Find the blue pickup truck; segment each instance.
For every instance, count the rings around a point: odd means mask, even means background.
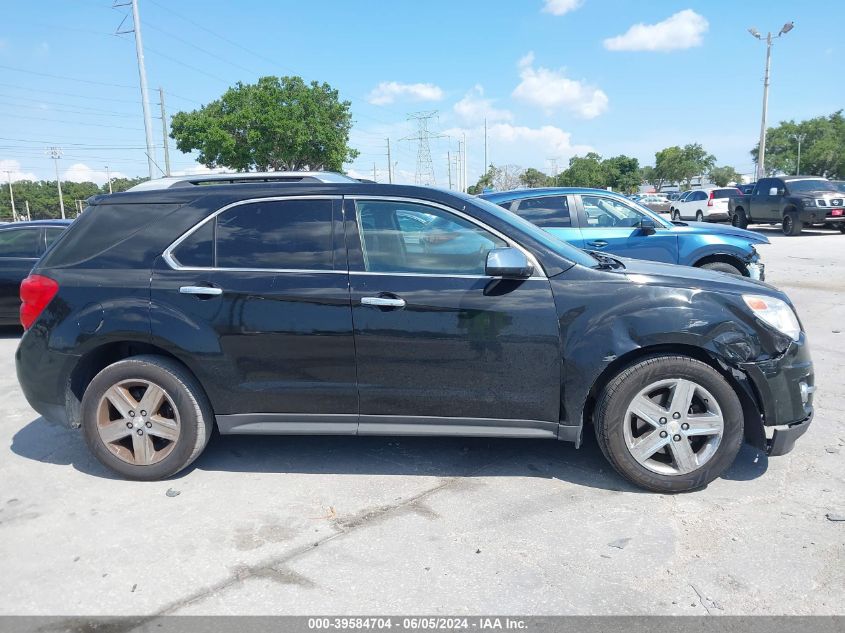
[[[622,256],[699,267],[764,280],[764,266],[755,248],[756,244],[768,244],[769,240],[763,235],[735,227],[693,222],[670,222],[635,202],[619,194],[599,189],[577,188],[538,188],[484,194],[480,197],[511,211],[564,240],[582,249],[612,253]]]

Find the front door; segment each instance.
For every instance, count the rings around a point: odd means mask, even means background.
[[[585,249],[612,253],[627,257],[670,263],[678,263],[678,252],[677,237],[672,228],[668,228],[641,211],[617,198],[598,194],[582,194],[580,198],[581,208],[579,215],[581,233]],[[656,225],[653,234],[639,227],[643,220],[654,221]]]
[[[555,436],[560,410],[561,357],[556,312],[549,282],[540,270],[529,280],[506,280],[485,275],[486,256],[491,249],[510,245],[504,238],[454,210],[428,202],[386,198],[347,198],[344,204],[360,403],[359,433],[492,435]]]
[[[357,426],[357,399],[354,348],[340,199],[307,197],[250,201],[224,209],[175,246],[155,270],[151,285],[153,340],[170,340],[194,356],[190,364],[206,388],[222,432],[244,433],[261,432],[355,433]]]

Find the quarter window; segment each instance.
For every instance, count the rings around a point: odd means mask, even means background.
[[[571,227],[571,220],[567,196],[549,196],[523,199],[519,201],[515,210],[518,215],[540,227]]]
[[[438,208],[421,204],[389,201],[358,201],[356,205],[360,224],[362,246],[366,270],[370,272],[391,273],[454,274],[484,275],[487,255],[490,250],[507,246],[506,242],[471,222]]]
[[[47,227],[45,232],[46,244],[46,248],[49,248],[58,238],[65,230],[62,228],[51,228]]]
[[[25,228],[21,229],[16,229],[0,231],[0,257],[13,258],[28,258],[35,259],[37,255],[38,230],[34,228]]]
[[[175,249],[174,256],[180,265],[188,267],[207,267],[249,269],[288,269],[331,270],[333,266],[332,200],[285,200],[250,203],[236,206],[222,213],[196,230]]]

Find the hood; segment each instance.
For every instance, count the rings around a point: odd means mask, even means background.
[[[784,299],[783,293],[774,287],[764,282],[729,274],[699,268],[660,263],[651,261],[618,257],[614,256],[625,264],[624,273],[628,279],[638,284],[690,288],[698,288],[709,291],[728,292],[735,294],[748,293],[764,294]]]
[[[728,225],[717,224],[701,222],[684,222],[683,225],[674,225],[673,231],[682,234],[702,234],[722,236],[727,236],[746,240],[750,243],[765,244],[770,243],[768,238],[761,234]]]

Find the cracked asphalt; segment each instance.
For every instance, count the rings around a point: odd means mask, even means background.
[[[818,384],[816,421],[789,456],[769,459],[746,445],[728,473],[701,492],[674,496],[645,493],[631,487],[610,469],[589,435],[580,451],[568,444],[537,440],[310,437],[214,437],[204,455],[185,473],[165,482],[139,483],[116,480],[89,456],[79,433],[47,423],[29,408],[16,383],[13,362],[18,332],[0,332],[0,546],[0,614],[81,615],[228,614],[845,614],[845,522],[827,519],[845,513],[845,396],[840,382],[845,370],[845,235],[813,230],[798,238],[786,238],[765,227],[774,244],[760,247],[771,282],[787,291],[796,304],[812,342]]]

